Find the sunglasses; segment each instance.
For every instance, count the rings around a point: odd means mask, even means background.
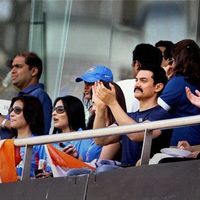
[[[64,106],[56,106],[58,107],[54,107],[52,112],[56,111],[57,114],[61,114],[65,112],[65,110]]]
[[[19,115],[23,110],[21,107],[16,106],[14,107],[10,107],[9,110],[9,114],[14,111],[15,114]]]

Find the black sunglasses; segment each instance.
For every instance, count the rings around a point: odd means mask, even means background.
[[[10,107],[9,110],[9,114],[14,111],[15,114],[19,115],[23,110],[21,107],[16,106],[14,107]]]
[[[65,110],[64,106],[56,106],[58,107],[54,107],[52,112],[56,111],[57,114],[61,114],[65,112]]]

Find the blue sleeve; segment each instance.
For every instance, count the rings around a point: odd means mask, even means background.
[[[170,80],[169,81],[165,87],[162,93],[158,99],[158,102],[160,106],[164,108],[164,109],[168,111],[169,110],[175,107],[179,104],[180,99],[182,99],[182,98],[185,93],[185,89],[186,83],[183,77],[179,76],[181,77],[174,77]]]

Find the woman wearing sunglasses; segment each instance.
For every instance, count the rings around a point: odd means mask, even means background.
[[[86,129],[85,122],[85,118],[84,107],[81,101],[77,98],[73,96],[66,96],[62,97],[59,97],[55,100],[52,115],[54,123],[54,129],[53,133],[65,133],[75,131],[79,131],[84,130]],[[94,160],[94,159],[98,159],[101,152],[102,147],[95,144],[94,140],[91,138],[92,139],[88,139],[73,141],[69,141],[55,144],[56,147],[61,150],[71,155],[84,161],[85,162],[90,162]]]
[[[20,139],[21,138],[25,138],[29,137],[38,136],[42,134],[44,130],[44,124],[43,111],[42,106],[38,98],[31,96],[19,96],[13,98],[9,109],[10,119],[12,131],[16,134],[16,138]],[[35,171],[37,171],[40,160],[46,160],[46,156],[45,152],[44,147],[43,145],[42,145],[33,146],[32,160],[31,165],[31,177],[35,177]],[[20,154],[22,161],[18,164],[17,169],[17,173],[19,177],[21,176],[24,163],[24,161],[25,147],[20,147]]]

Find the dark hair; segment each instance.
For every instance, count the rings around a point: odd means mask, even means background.
[[[165,49],[163,53],[164,60],[165,58],[166,60],[172,58],[171,51],[172,47],[173,49],[174,43],[173,42],[165,40],[162,40],[158,41],[155,45],[155,47],[158,47],[156,48],[161,47],[165,47]]]
[[[75,131],[76,131],[80,128],[84,130],[86,129],[85,120],[84,106],[83,105],[81,101],[81,100],[76,97],[68,95],[69,96],[58,97],[54,102],[54,108],[56,104],[56,103],[61,100],[63,104],[65,110],[68,117],[68,121],[70,130]],[[60,132],[62,131],[54,127],[54,129],[53,133]]]
[[[140,70],[147,70],[152,72],[153,74],[152,78],[154,81],[154,85],[159,84],[157,83],[161,83],[165,86],[167,84],[168,80],[168,78],[167,78],[165,70],[161,67],[157,66],[158,67],[154,66],[146,66],[142,65],[140,68]],[[160,95],[164,88],[163,86],[163,89],[157,94]]]
[[[37,80],[39,80],[41,76],[43,67],[42,65],[42,61],[38,55],[36,53],[32,52],[21,52],[23,53],[16,54],[14,57],[14,58],[18,56],[24,57],[25,59],[25,63],[29,66],[29,70],[30,70],[34,67],[36,67],[38,70],[37,76]]]
[[[175,44],[172,50],[172,55],[175,60],[175,64],[174,73],[183,75],[187,81],[193,84],[198,84],[199,86],[200,74],[200,49],[199,47],[193,40],[189,39],[184,39],[186,40],[182,40]]]
[[[137,45],[132,53],[133,57],[133,61],[137,61],[144,65],[146,64],[150,64],[158,66],[161,66],[162,60],[162,55],[161,51],[157,48],[150,44],[146,44],[142,43]]]
[[[116,99],[119,104],[124,111],[127,112],[125,99],[124,94],[122,90],[119,85],[118,86],[115,82],[111,82],[112,85],[114,86],[116,95]],[[87,129],[91,129],[93,128],[93,124],[95,117],[95,113],[93,113],[90,117],[87,124]],[[110,126],[112,124],[116,121],[109,107],[108,108],[108,116]],[[101,81],[104,85],[106,88],[110,89],[110,87],[109,82]],[[91,94],[92,96],[92,92],[91,90]]]
[[[23,95],[25,96],[21,96],[15,97],[12,99],[10,107],[12,107],[15,102],[19,100],[22,101],[23,105],[23,115],[26,121],[29,126],[32,133],[32,134],[39,135],[43,135],[44,133],[44,118],[42,105],[39,99],[33,96],[29,95]]]
[[[155,45],[155,47],[165,47],[167,50],[167,48],[171,48],[174,44],[172,41],[162,40],[158,41]]]

